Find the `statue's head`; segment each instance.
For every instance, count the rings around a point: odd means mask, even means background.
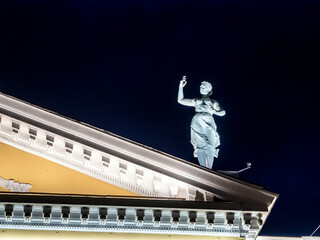
[[[212,90],[212,84],[208,82],[204,81],[203,81],[200,86],[200,92],[202,95],[206,95],[211,94]]]

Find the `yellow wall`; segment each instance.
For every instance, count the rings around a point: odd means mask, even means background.
[[[108,195],[139,196],[136,194],[113,185],[109,184],[55,163],[48,160],[23,151],[0,142],[0,177],[1,177],[7,180],[12,179],[21,183],[28,183],[33,186],[29,189],[30,192],[53,193],[87,194],[100,195]],[[3,188],[0,187],[0,191],[8,191]]]
[[[110,239],[115,240],[158,240],[162,239],[179,240],[216,240],[233,240],[242,239],[244,238],[228,237],[222,237],[202,236],[178,235],[156,234],[147,234],[125,233],[104,233],[82,232],[76,232],[54,231],[47,231],[25,230],[14,230],[0,229],[0,240],[13,240],[18,239],[31,240],[46,239],[53,240],[51,239],[68,240],[74,240],[72,239],[81,240],[93,239],[96,240],[106,240]]]

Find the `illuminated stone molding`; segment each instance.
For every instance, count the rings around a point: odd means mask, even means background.
[[[32,186],[32,185],[25,183],[20,183],[11,179],[9,180],[4,179],[0,177],[0,186],[4,188],[13,192],[29,192],[29,188],[33,187]]]
[[[122,188],[143,196],[181,198],[188,200],[211,201],[215,198],[240,202],[267,204],[270,210],[275,202],[277,195],[258,187],[207,169],[159,151],[108,132],[68,118],[0,93],[0,141],[27,152],[40,156],[57,163]]]
[[[197,203],[190,201],[155,199],[124,199],[75,197],[27,195],[23,196],[1,195],[2,199],[5,199],[5,203],[0,203],[0,228],[7,229],[57,230],[74,231],[115,232],[140,233],[172,234],[195,235],[199,236],[203,235],[212,236],[246,237],[248,239],[254,239],[261,228],[263,220],[268,212],[264,211],[253,211],[243,210],[243,206],[233,203]],[[63,205],[58,203],[63,201]]]
[[[210,201],[215,197],[212,193],[167,176],[139,165],[98,150],[48,131],[2,114],[0,125],[0,141],[22,150],[47,159],[59,164],[112,184],[141,195],[156,197],[163,196],[161,197],[184,198],[190,200],[194,200],[198,197]]]

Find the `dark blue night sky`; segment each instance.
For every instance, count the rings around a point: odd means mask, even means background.
[[[226,117],[215,117],[221,138],[220,157],[214,162],[214,170],[238,170],[245,167],[247,161],[252,163],[252,168],[241,175],[241,179],[261,186],[280,195],[278,200],[260,235],[299,236],[310,235],[320,223],[320,161],[319,137],[320,133],[319,95],[320,35],[320,1],[265,1],[259,0],[227,1],[164,1],[95,1],[91,0],[37,1],[0,1],[0,91],[83,122],[93,125],[192,162],[197,162],[192,155],[193,149],[189,141],[189,125],[195,110],[181,105],[176,102],[179,81],[183,75],[187,75],[188,84],[185,88],[185,96],[191,98],[199,97],[199,84],[205,80],[213,83],[213,98],[218,100],[227,112]]]

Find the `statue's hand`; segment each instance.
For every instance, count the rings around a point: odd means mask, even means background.
[[[215,101],[213,104],[213,106],[214,110],[219,111],[221,110],[221,108],[218,102]]]
[[[181,79],[179,87],[183,87],[187,84],[186,77],[187,76],[183,76],[182,81]]]

